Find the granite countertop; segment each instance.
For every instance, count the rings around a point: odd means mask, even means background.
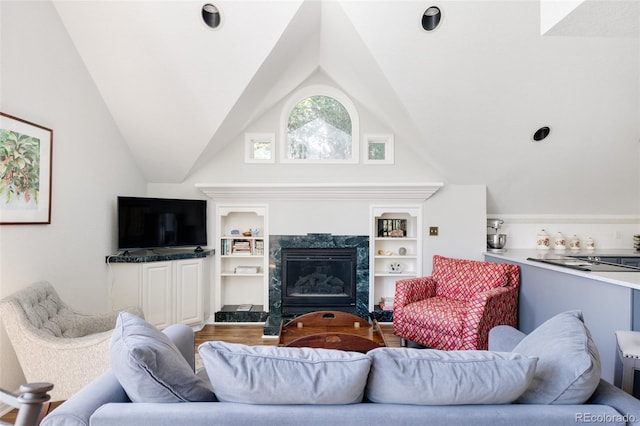
[[[570,256],[581,256],[640,257],[640,252],[632,249],[613,249],[581,250],[577,251],[573,250],[558,251],[554,250],[516,249],[508,249],[505,253],[484,252],[485,256],[500,260],[504,260],[531,266],[555,271],[587,278],[640,290],[640,272],[597,272],[585,271],[533,261],[527,260],[529,258],[543,259],[547,257]]]
[[[143,263],[174,260],[185,259],[203,258],[214,254],[216,250],[210,249],[205,249],[201,251],[195,251],[192,249],[157,249],[153,250],[147,250],[133,251],[127,254],[120,253],[113,255],[109,255],[105,257],[105,263]]]

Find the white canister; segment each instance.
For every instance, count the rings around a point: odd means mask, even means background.
[[[590,237],[588,237],[585,244],[587,250],[594,250],[595,248],[595,241]]]
[[[579,250],[580,248],[580,241],[578,237],[574,234],[571,239],[569,245],[570,249],[573,250]]]
[[[537,249],[542,250],[548,250],[550,247],[550,238],[546,231],[543,229],[537,233]]]
[[[566,248],[566,242],[564,237],[561,232],[557,232],[556,236],[554,240],[554,249],[557,250],[565,250]]]

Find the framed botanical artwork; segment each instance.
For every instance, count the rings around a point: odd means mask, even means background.
[[[245,133],[245,163],[275,163],[275,133]]]
[[[51,220],[52,153],[53,135],[53,130],[25,120],[0,112],[0,224],[49,224]]]
[[[364,135],[365,143],[364,163],[369,164],[394,164],[394,138],[393,134],[377,134],[373,135]]]

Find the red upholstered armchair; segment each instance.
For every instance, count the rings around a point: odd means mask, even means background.
[[[498,325],[510,325],[517,328],[517,313],[520,270],[517,265],[448,258],[436,255],[433,259],[433,276],[401,280],[396,282],[393,315],[393,329],[395,334],[403,338],[431,348],[443,350],[456,350],[487,349],[489,330]]]

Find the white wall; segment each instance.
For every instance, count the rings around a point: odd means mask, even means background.
[[[446,185],[425,203],[424,237],[425,245],[423,250],[425,261],[423,269],[424,275],[429,275],[431,271],[431,260],[434,254],[453,257],[479,260],[483,260],[482,254],[486,249],[486,185]],[[431,225],[439,228],[438,236],[428,236],[428,229]]]
[[[194,188],[195,183],[215,184],[222,183],[307,183],[346,182],[350,183],[373,182],[441,182],[439,173],[423,161],[400,132],[385,124],[363,105],[354,100],[359,113],[361,134],[372,133],[395,133],[395,162],[391,165],[378,165],[356,164],[346,165],[326,164],[301,165],[291,164],[244,164],[244,132],[275,132],[278,138],[280,133],[279,124],[284,99],[264,114],[241,130],[227,146],[216,154],[210,162],[195,170],[185,182],[179,185],[154,183],[148,184],[148,194],[156,196],[162,195],[200,197],[204,195]],[[445,183],[444,187],[424,203],[423,233],[424,237],[424,270],[430,273],[433,254],[480,259],[486,243],[486,185],[456,185]],[[309,233],[327,233],[351,235],[368,235],[370,231],[370,206],[389,204],[386,200],[359,201],[355,200],[324,201],[296,200],[295,202],[279,201],[269,201],[269,233],[276,235],[297,235]],[[303,84],[336,84],[320,72],[313,75]],[[209,247],[213,244],[215,232],[214,201],[210,205],[209,232]],[[440,237],[427,237],[428,226],[439,226]],[[248,199],[240,201],[246,203],[265,201]]]
[[[0,225],[0,296],[4,297],[38,280],[48,280],[55,286],[62,299],[77,309],[87,312],[105,311],[107,307],[107,270],[104,258],[115,250],[115,201],[118,194],[144,195],[146,186],[130,153],[50,2],[46,1],[1,1],[0,6],[1,42],[0,109],[4,112],[53,129],[53,151],[52,216],[50,225]],[[12,348],[2,327],[0,334],[0,388],[17,389],[23,378]]]

